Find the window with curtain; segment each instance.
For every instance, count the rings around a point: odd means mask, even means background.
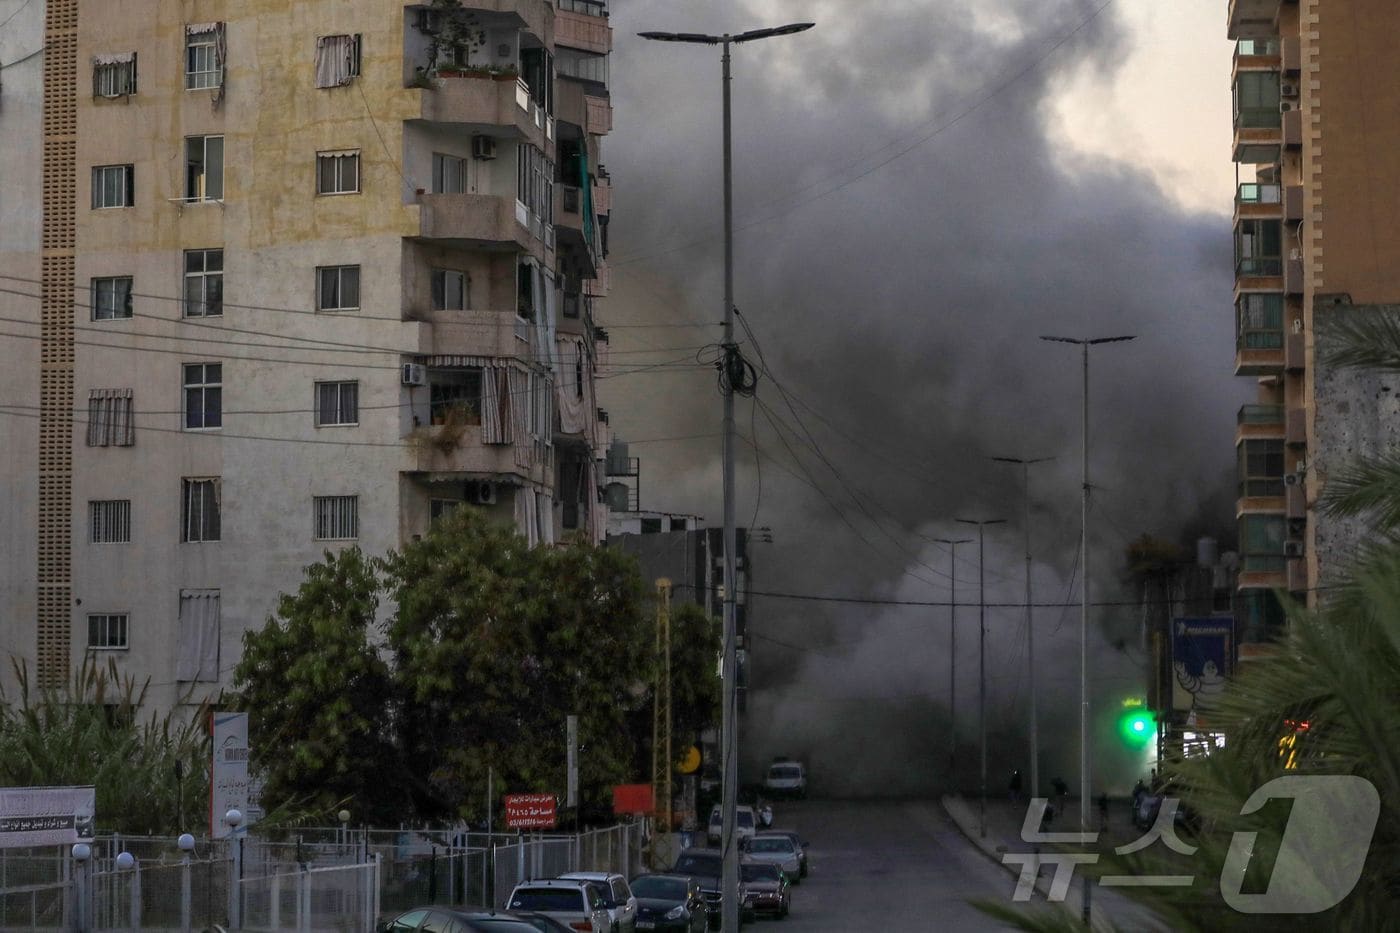
[[[93,92],[95,97],[114,98],[135,94],[137,89],[137,57],[135,52],[96,56],[93,60]]]
[[[183,682],[217,682],[219,678],[221,627],[220,590],[181,590],[180,596],[177,642],[176,680]]]
[[[217,477],[209,478],[182,478],[181,527],[181,542],[188,543],[215,542],[221,540],[221,521],[220,482]]]
[[[358,423],[358,382],[354,381],[316,382],[316,427],[354,425]]]
[[[88,418],[86,442],[89,447],[134,446],[133,389],[120,389],[91,389],[89,396]]]
[[[360,306],[360,267],[355,265],[321,267],[317,268],[318,286],[318,299],[317,310],[322,311],[345,311],[358,310]]]
[[[133,280],[131,276],[95,277],[91,281],[91,311],[93,321],[128,319],[132,317],[132,296]]]
[[[317,41],[315,71],[316,87],[322,89],[347,85],[360,74],[361,54],[361,35],[335,35],[318,37]]]

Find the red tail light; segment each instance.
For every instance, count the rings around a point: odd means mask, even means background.
[[[569,924],[570,928],[577,931],[583,931],[583,933],[592,933],[593,927],[591,921],[574,921]]]

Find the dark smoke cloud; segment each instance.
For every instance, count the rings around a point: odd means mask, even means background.
[[[1188,214],[1141,169],[1056,151],[1045,125],[1070,63],[1112,72],[1126,42],[1111,6],[1043,64],[903,157],[857,180],[856,175],[938,126],[1042,55],[1097,7],[1085,0],[616,4],[613,93],[617,124],[604,159],[616,182],[612,235],[614,286],[605,321],[717,322],[721,316],[719,51],[638,40],[636,30],[730,31],[813,18],[815,31],[736,49],[734,94],[738,251],[737,300],[781,383],[859,444],[798,408],[827,454],[881,524],[862,514],[830,471],[790,438],[814,477],[860,531],[859,536],[806,484],[763,461],[759,525],[772,526],[776,543],[755,552],[758,589],[946,600],[949,555],[928,536],[960,536],[954,517],[1007,517],[1012,523],[988,535],[988,599],[1015,602],[1022,598],[1019,473],[987,461],[995,454],[1059,458],[1033,474],[1036,599],[1078,598],[1071,584],[1078,533],[1080,361],[1077,349],[1038,341],[1039,334],[1137,334],[1136,343],[1097,352],[1093,360],[1094,599],[1124,598],[1116,583],[1126,541],[1144,531],[1175,538],[1202,527],[1203,502],[1217,501],[1232,457],[1233,404],[1229,224],[1223,217]],[[751,612],[757,638],[747,751],[752,763],[774,753],[805,754],[829,786],[848,791],[921,792],[944,781],[947,756],[947,610],[867,607],[758,598]],[[619,435],[645,439],[718,432],[719,401],[711,373],[698,368],[617,377],[603,384]],[[1078,610],[1038,612],[1044,774],[1077,775]],[[995,788],[1011,766],[1024,767],[1024,628],[1020,609],[989,612],[989,716]],[[718,440],[642,445],[645,505],[720,517]],[[1095,614],[1093,653],[1101,708],[1143,688],[1136,611],[1104,607]],[[959,727],[966,763],[975,739],[976,609],[959,611]],[[614,350],[690,347],[719,338],[716,328],[613,331]],[[739,428],[776,459],[789,460],[774,430],[742,400]],[[740,522],[749,523],[759,483],[751,449],[741,448]],[[958,550],[959,602],[975,597],[976,548]],[[1104,761],[1111,785],[1131,786],[1137,762]],[[794,418],[770,382],[758,395],[790,423]]]

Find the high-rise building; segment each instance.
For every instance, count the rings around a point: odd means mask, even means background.
[[[1390,313],[1387,305],[1400,302],[1400,230],[1386,220],[1400,181],[1400,66],[1387,44],[1400,28],[1400,6],[1388,0],[1228,0],[1228,35],[1237,42],[1233,71],[1234,126],[1233,155],[1239,177],[1234,214],[1235,248],[1236,374],[1258,380],[1259,398],[1239,411],[1236,440],[1239,466],[1240,616],[1241,657],[1247,657],[1283,623],[1275,588],[1314,603],[1361,533],[1359,524],[1330,517],[1316,507],[1328,474],[1355,456],[1397,441],[1394,399],[1373,375],[1329,368],[1320,352],[1334,323],[1349,314]]]
[[[151,684],[155,703],[203,697],[228,684],[244,631],[259,627],[322,552],[355,545],[376,556],[420,534],[453,508],[481,508],[541,544],[573,532],[603,540],[602,458],[609,439],[594,397],[598,301],[607,294],[606,245],[610,187],[599,148],[612,123],[607,70],[612,37],[604,0],[345,0],[326,4],[169,0],[34,0],[0,6],[0,152],[0,279],[6,323],[0,330],[0,479],[0,654],[24,659],[42,684],[60,682],[87,655]]]

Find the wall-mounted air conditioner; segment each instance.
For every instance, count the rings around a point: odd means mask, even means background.
[[[1284,557],[1291,559],[1303,558],[1305,551],[1305,544],[1301,541],[1290,541],[1285,541],[1284,548]]]
[[[497,156],[497,143],[494,137],[483,135],[473,135],[472,140],[472,156],[478,160],[494,160]]]
[[[1295,98],[1299,96],[1299,85],[1290,83],[1282,83],[1280,86],[1280,93],[1283,98]]]
[[[427,367],[421,364],[407,363],[402,365],[401,372],[401,381],[404,386],[423,386],[427,384]]]
[[[483,506],[496,504],[497,500],[495,485],[489,481],[469,482],[466,488],[466,499],[473,504]]]

